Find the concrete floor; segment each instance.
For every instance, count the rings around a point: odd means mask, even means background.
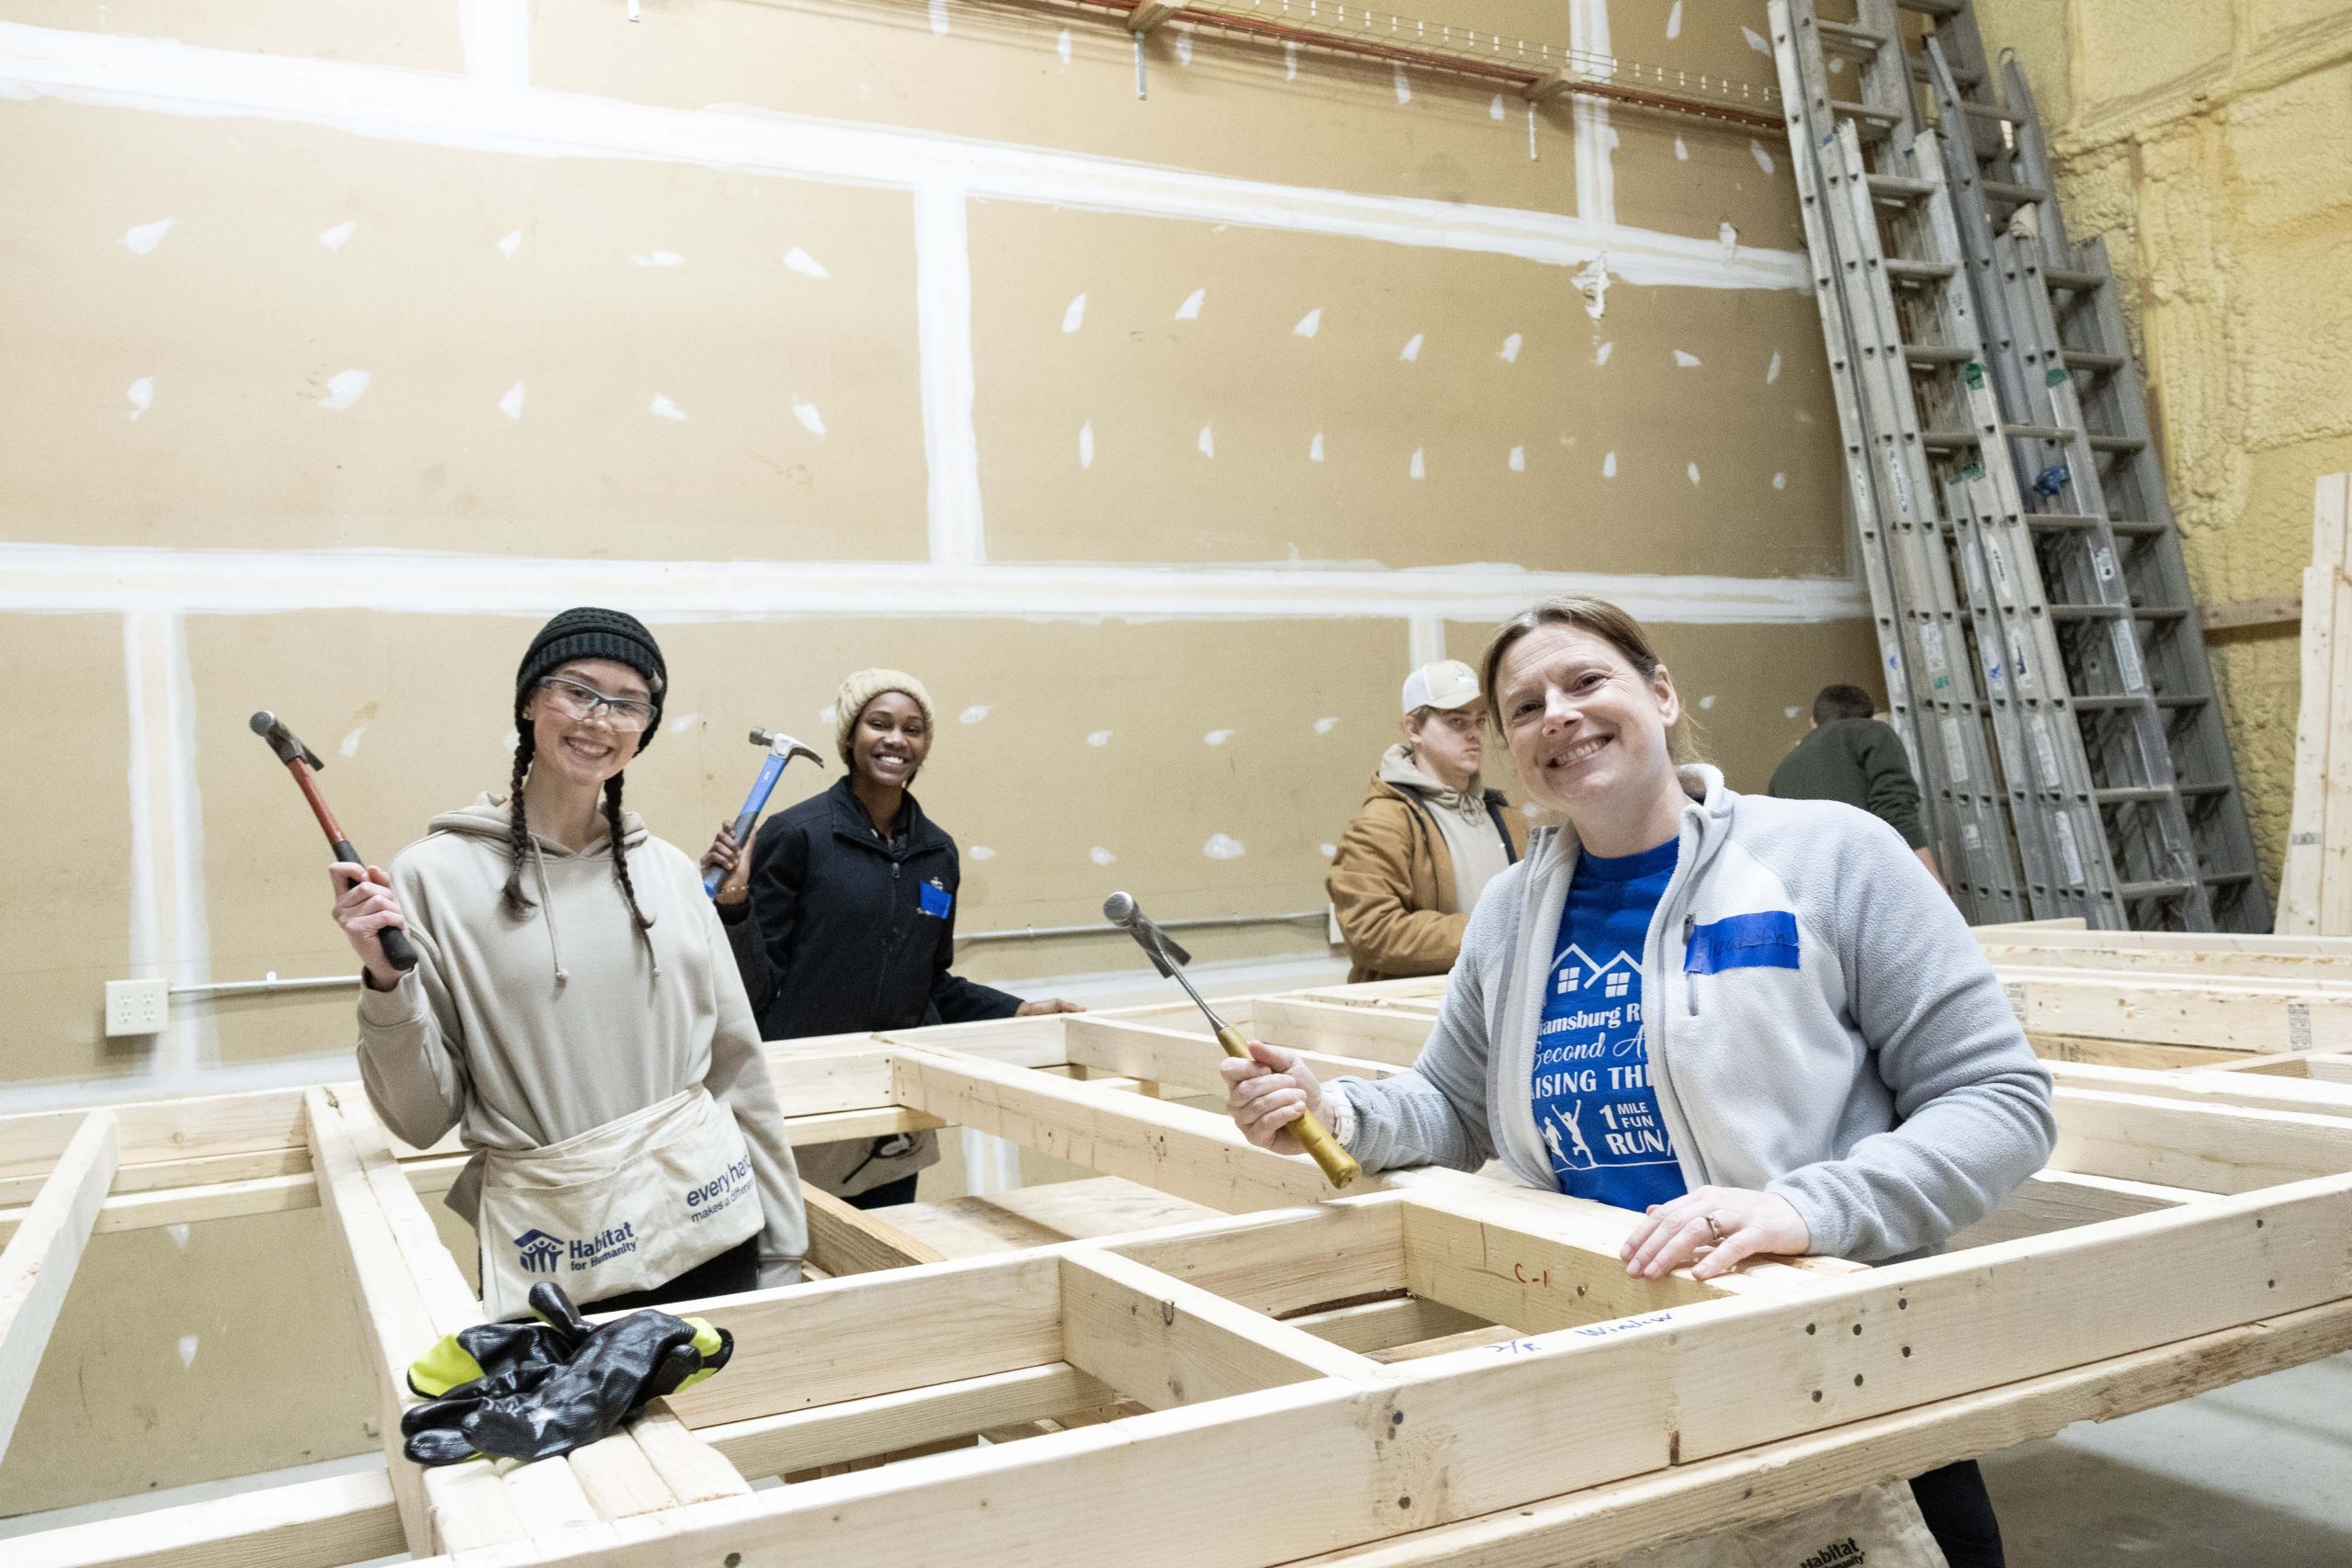
[[[2343,1355],[2101,1425],[2081,1424],[2045,1440],[2021,1445],[1982,1461],[2001,1522],[2011,1568],[2081,1568],[2113,1563],[2154,1568],[2352,1568],[2352,1355]]]

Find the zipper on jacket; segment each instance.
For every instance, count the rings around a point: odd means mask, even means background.
[[[1695,914],[1686,914],[1682,929],[1682,942],[1684,949],[1684,980],[1682,986],[1686,1000],[1686,1015],[1696,1015],[1696,990],[1690,983],[1687,968],[1688,951],[1695,932]]]

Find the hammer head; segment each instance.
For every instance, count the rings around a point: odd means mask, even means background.
[[[816,750],[780,731],[754,728],[749,734],[752,745],[768,750],[774,754],[787,759],[797,756],[807,758],[822,767],[823,760]]]
[[[316,771],[322,770],[324,764],[271,712],[264,710],[254,714],[249,721],[249,728],[266,741],[280,761],[290,765],[299,761]]]
[[[1192,956],[1145,916],[1131,895],[1122,891],[1112,894],[1102,905],[1106,921],[1127,931],[1140,945],[1162,977],[1176,978],[1175,965],[1189,964]]]

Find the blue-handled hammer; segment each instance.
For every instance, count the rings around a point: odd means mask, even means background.
[[[769,752],[732,828],[739,855],[751,852],[750,833],[788,761],[795,756],[805,756],[822,768],[822,759],[814,750],[781,732],[756,728],[750,732],[750,743]],[[705,873],[704,883],[707,895],[715,897],[725,874],[716,866]]]

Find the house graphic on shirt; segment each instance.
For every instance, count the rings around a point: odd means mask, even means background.
[[[1633,954],[1619,951],[1604,961],[1597,961],[1575,942],[1571,942],[1555,957],[1554,989],[1557,997],[1575,992],[1604,1002],[1626,997],[1638,973],[1638,963]]]

